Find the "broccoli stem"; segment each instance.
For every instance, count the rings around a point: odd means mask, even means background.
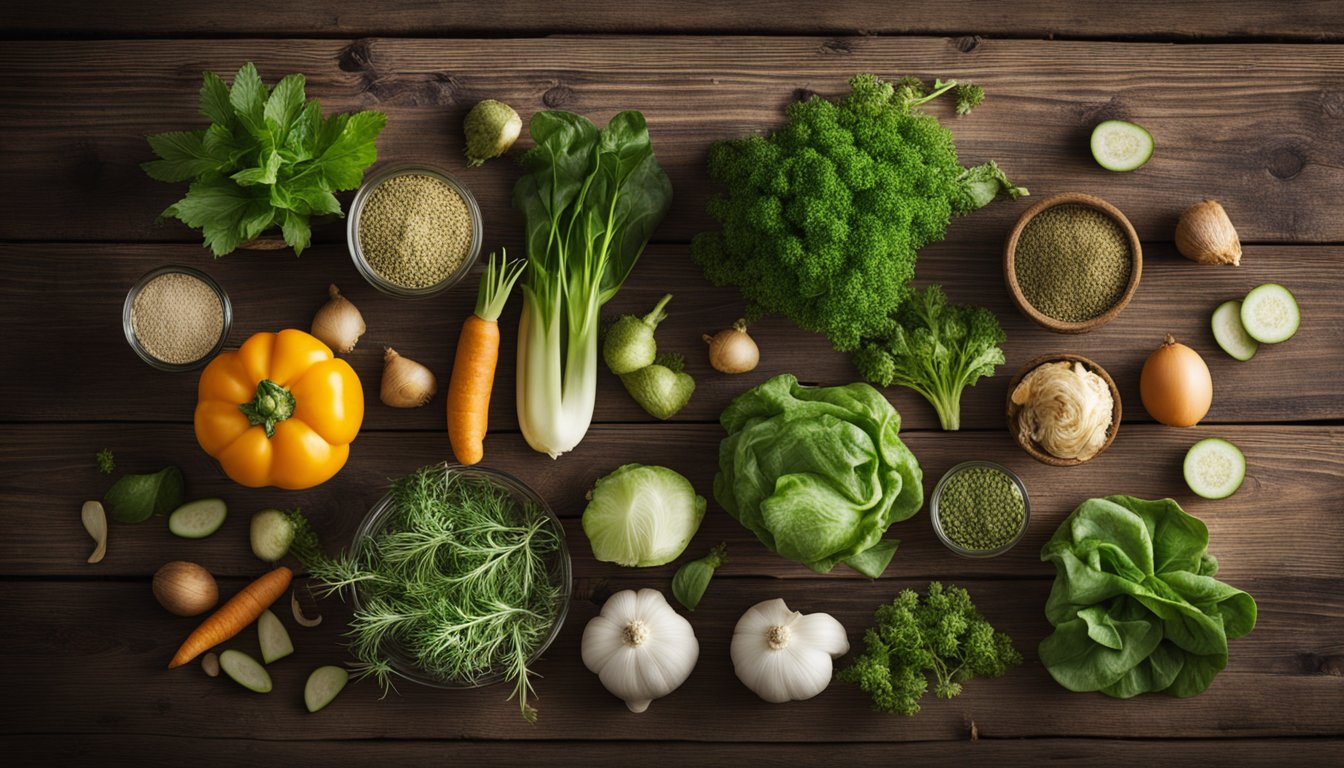
[[[922,392],[934,407],[939,417],[941,428],[945,431],[958,431],[960,424],[960,390],[954,392],[947,390],[940,389],[935,392]]]
[[[913,107],[919,106],[933,100],[939,96],[957,86],[957,80],[943,81],[939,79],[935,81],[934,89],[922,98],[911,101],[909,105]]]

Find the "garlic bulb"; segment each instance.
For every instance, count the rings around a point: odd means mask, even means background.
[[[730,651],[736,675],[746,686],[767,702],[776,703],[812,698],[827,688],[832,678],[833,660],[848,652],[849,644],[844,627],[830,615],[822,613],[804,615],[790,610],[782,599],[777,598],[756,604],[741,617],[735,628]]]
[[[586,625],[581,644],[582,659],[587,668],[596,674],[607,690],[625,702],[630,711],[637,713],[645,711],[653,699],[664,696],[679,687],[687,678],[698,660],[699,646],[689,622],[674,611],[660,591],[650,589],[620,591],[609,598],[598,615]]]

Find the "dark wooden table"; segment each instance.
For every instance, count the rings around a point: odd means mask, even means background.
[[[774,0],[653,4],[617,2],[93,2],[45,0],[0,9],[0,314],[0,496],[5,758],[28,764],[388,764],[394,761],[507,765],[901,761],[1000,764],[1075,760],[1091,764],[1317,764],[1337,759],[1344,742],[1344,268],[1344,4],[1309,2],[974,2],[841,0],[812,7]],[[275,691],[267,697],[165,662],[195,621],[170,617],[150,597],[149,576],[172,558],[204,563],[230,594],[264,569],[246,546],[247,517],[264,506],[304,507],[331,541],[344,541],[389,478],[448,457],[441,396],[419,411],[393,411],[376,402],[381,348],[388,343],[447,378],[459,325],[474,303],[472,287],[416,304],[386,299],[358,278],[337,226],[304,256],[241,251],[213,261],[190,230],[154,219],[182,190],[145,177],[146,133],[199,127],[195,98],[202,69],[228,74],[250,59],[269,82],[298,71],[329,112],[375,107],[390,116],[378,146],[381,161],[430,161],[460,175],[483,205],[487,248],[521,248],[520,223],[508,200],[518,170],[506,159],[464,169],[460,119],[478,99],[501,98],[523,113],[562,107],[603,122],[619,109],[642,109],[677,194],[671,213],[610,311],[644,310],[666,289],[677,294],[659,344],[687,353],[700,390],[672,423],[652,423],[604,373],[593,427],[579,449],[553,462],[525,447],[512,406],[514,306],[509,309],[486,461],[530,482],[563,516],[574,554],[575,596],[562,635],[538,667],[541,721],[526,726],[501,687],[452,693],[406,685],[383,701],[373,683],[354,684],[328,711],[307,715],[299,694],[308,669],[342,661],[343,606],[328,600],[320,629],[293,629],[297,653],[274,666]],[[1145,243],[1144,280],[1131,306],[1105,329],[1077,338],[1048,334],[1014,312],[1001,281],[1000,243],[1028,201],[997,204],[953,223],[946,241],[921,252],[918,280],[943,282],[954,299],[991,306],[1008,331],[1007,366],[965,395],[962,432],[941,433],[928,406],[907,390],[889,390],[929,484],[959,460],[988,457],[1019,471],[1033,496],[1032,530],[1011,554],[984,562],[958,559],[936,542],[925,513],[891,530],[904,543],[882,580],[815,574],[767,551],[713,503],[690,554],[727,540],[732,557],[692,620],[703,649],[697,670],[680,690],[633,716],[580,663],[581,628],[613,590],[646,586],[667,590],[674,566],[634,571],[595,562],[578,523],[586,486],[625,461],[677,468],[709,496],[721,410],[734,395],[780,371],[829,385],[856,378],[846,358],[776,318],[754,327],[765,357],[757,372],[732,378],[708,370],[698,338],[742,313],[738,293],[709,286],[688,257],[690,235],[707,228],[705,156],[711,141],[771,129],[789,101],[811,93],[838,95],[855,72],[968,78],[984,85],[989,100],[965,120],[937,105],[967,164],[994,158],[1037,198],[1069,190],[1098,194],[1127,212]],[[306,326],[332,280],[363,310],[370,329],[350,361],[363,378],[369,411],[348,467],[331,482],[305,492],[233,486],[193,442],[195,376],[158,373],[138,360],[121,337],[120,304],[136,277],[163,263],[188,263],[211,273],[233,298],[232,345],[259,331]],[[1084,498],[1111,493],[1174,497],[1208,524],[1224,578],[1259,600],[1258,628],[1232,643],[1230,665],[1199,698],[1118,700],[1062,690],[1035,659],[1052,571],[1036,555],[1059,521]],[[964,584],[992,623],[1013,635],[1028,661],[1001,680],[973,682],[955,701],[927,699],[916,718],[875,714],[855,687],[837,684],[810,702],[766,705],[735,680],[727,653],[732,624],[746,607],[768,597],[840,618],[856,642],[877,604],[934,579]],[[1080,468],[1054,469],[1029,460],[1006,436],[1001,412],[1008,376],[1045,351],[1073,351],[1101,361],[1119,381],[1127,418],[1112,449]],[[201,542],[173,538],[160,520],[112,529],[106,561],[92,566],[77,510],[107,488],[93,455],[107,446],[127,472],[181,464],[192,496],[223,495],[232,509],[223,531]],[[1204,425],[1183,431],[1154,424],[1139,404],[1136,378],[1144,357],[1169,331],[1199,351],[1213,369],[1216,399]],[[1237,364],[1214,346],[1207,317],[1219,302],[1269,280],[1289,285],[1301,301],[1305,324],[1293,340]],[[1247,247],[1241,268],[1197,268],[1170,245],[1178,212],[1205,196],[1223,200]],[[1211,434],[1240,444],[1250,463],[1245,487],[1225,502],[1200,501],[1184,488],[1178,464],[1187,446]],[[1158,139],[1155,159],[1136,174],[1107,174],[1089,159],[1085,140],[1094,123],[1113,116],[1141,121]]]

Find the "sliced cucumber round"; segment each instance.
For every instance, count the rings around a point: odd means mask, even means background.
[[[1245,477],[1246,465],[1244,455],[1234,444],[1219,438],[1207,438],[1194,444],[1188,451],[1184,459],[1183,470],[1188,487],[1199,496],[1209,499],[1221,499],[1232,495],[1241,485]]]
[[[348,671],[338,666],[327,665],[318,668],[311,673],[306,683],[304,693],[305,704],[309,712],[316,712],[327,706],[343,689],[348,681]]]
[[[1118,120],[1107,120],[1097,125],[1091,135],[1090,146],[1094,159],[1104,168],[1111,171],[1124,172],[1133,171],[1143,166],[1151,158],[1154,148],[1154,139],[1147,130],[1134,123]]]
[[[293,653],[294,647],[289,634],[277,616],[268,609],[261,614],[257,622],[258,637],[263,663],[268,665]]]
[[[226,503],[220,498],[208,498],[186,503],[178,507],[168,517],[168,527],[171,532],[180,537],[192,539],[201,539],[214,534],[223,524],[227,515]]]
[[[1222,349],[1233,358],[1243,362],[1251,359],[1258,349],[1259,343],[1246,332],[1241,319],[1242,302],[1238,300],[1231,300],[1218,305],[1211,318],[1212,332],[1215,340]]]
[[[230,649],[220,654],[219,661],[220,668],[228,677],[249,690],[259,693],[269,693],[272,689],[272,681],[266,669],[252,657],[241,651]]]
[[[1293,294],[1280,284],[1268,283],[1252,289],[1243,300],[1240,312],[1241,323],[1249,336],[1262,343],[1273,344],[1285,341],[1294,335],[1300,324],[1300,311]]]

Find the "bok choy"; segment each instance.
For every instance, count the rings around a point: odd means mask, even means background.
[[[635,110],[619,113],[600,131],[585,117],[564,111],[545,111],[534,114],[528,128],[536,145],[520,158],[526,174],[515,184],[513,202],[525,219],[528,268],[522,284],[523,311],[519,329],[517,403],[521,431],[531,447],[554,458],[574,448],[587,432],[593,413],[596,388],[600,310],[619,290],[669,207],[672,193],[670,182],[653,154],[644,116]]]

